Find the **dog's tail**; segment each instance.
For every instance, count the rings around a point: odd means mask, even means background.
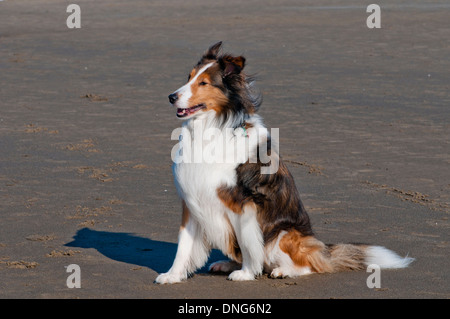
[[[414,259],[410,257],[401,257],[394,252],[382,246],[377,246],[358,244],[345,244],[327,245],[313,236],[303,236],[297,231],[292,231],[284,234],[279,242],[279,247],[281,251],[289,255],[293,263],[301,269],[308,267],[311,272],[324,273],[329,273],[347,270],[361,270],[365,269],[370,265],[377,265],[380,269],[397,268],[406,268]]]
[[[380,246],[376,246],[352,244],[339,244],[335,245],[327,245],[325,252],[328,256],[332,272],[344,270],[355,270],[364,269],[368,266],[373,264],[377,265],[382,269],[406,268],[415,259],[407,256],[402,257],[387,248]]]

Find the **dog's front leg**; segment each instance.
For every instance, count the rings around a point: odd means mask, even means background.
[[[183,201],[183,221],[180,229],[177,252],[172,266],[167,273],[160,274],[156,279],[155,282],[159,284],[168,284],[177,283],[187,278],[189,274],[194,272],[197,269],[204,265],[207,260],[210,249],[204,241],[200,228],[197,222],[189,216],[189,211]]]
[[[242,255],[242,269],[233,271],[227,279],[235,281],[241,281],[254,280],[256,276],[262,274],[264,259],[264,246],[262,232],[256,217],[257,214],[255,205],[251,204],[245,206],[241,214],[235,214],[232,223],[235,230],[237,239]]]

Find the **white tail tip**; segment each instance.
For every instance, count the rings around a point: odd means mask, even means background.
[[[401,257],[394,252],[381,246],[370,246],[365,251],[366,255],[365,260],[366,265],[374,264],[378,265],[381,269],[392,268],[404,268],[408,267],[410,263],[414,261],[414,258],[408,257]]]

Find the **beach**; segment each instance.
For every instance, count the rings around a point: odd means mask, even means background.
[[[234,1],[128,1],[118,0],[76,1],[81,10],[81,28],[68,28],[67,2],[44,0],[0,1],[0,298],[249,298],[253,299],[406,298],[449,298],[450,128],[450,5],[442,0],[431,3],[400,1],[377,1],[381,9],[381,28],[368,28],[366,6],[354,1]],[[182,284],[158,285],[153,282],[159,273],[169,270],[176,252],[182,205],[173,182],[171,151],[178,141],[170,136],[182,124],[166,97],[185,83],[189,73],[208,46],[222,40],[224,51],[247,57],[246,73],[254,75],[264,101],[259,112],[268,128],[279,128],[280,155],[293,175],[317,237],[325,243],[363,243],[383,246],[415,260],[407,269],[381,270],[381,287],[372,289],[366,284],[371,272],[362,271],[316,274],[297,278],[271,279],[265,274],[251,282],[231,282],[223,275],[207,273],[207,265]],[[69,265],[78,265],[81,273],[81,288],[68,288]],[[209,263],[224,257],[213,249]]]

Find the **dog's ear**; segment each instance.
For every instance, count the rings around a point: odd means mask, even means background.
[[[219,61],[219,63],[223,71],[224,77],[226,77],[233,74],[239,74],[243,69],[245,65],[245,57],[241,56],[235,57],[227,55],[222,57]]]
[[[220,51],[222,45],[222,41],[220,41],[213,45],[204,53],[203,58],[211,60],[217,59],[217,57]]]

